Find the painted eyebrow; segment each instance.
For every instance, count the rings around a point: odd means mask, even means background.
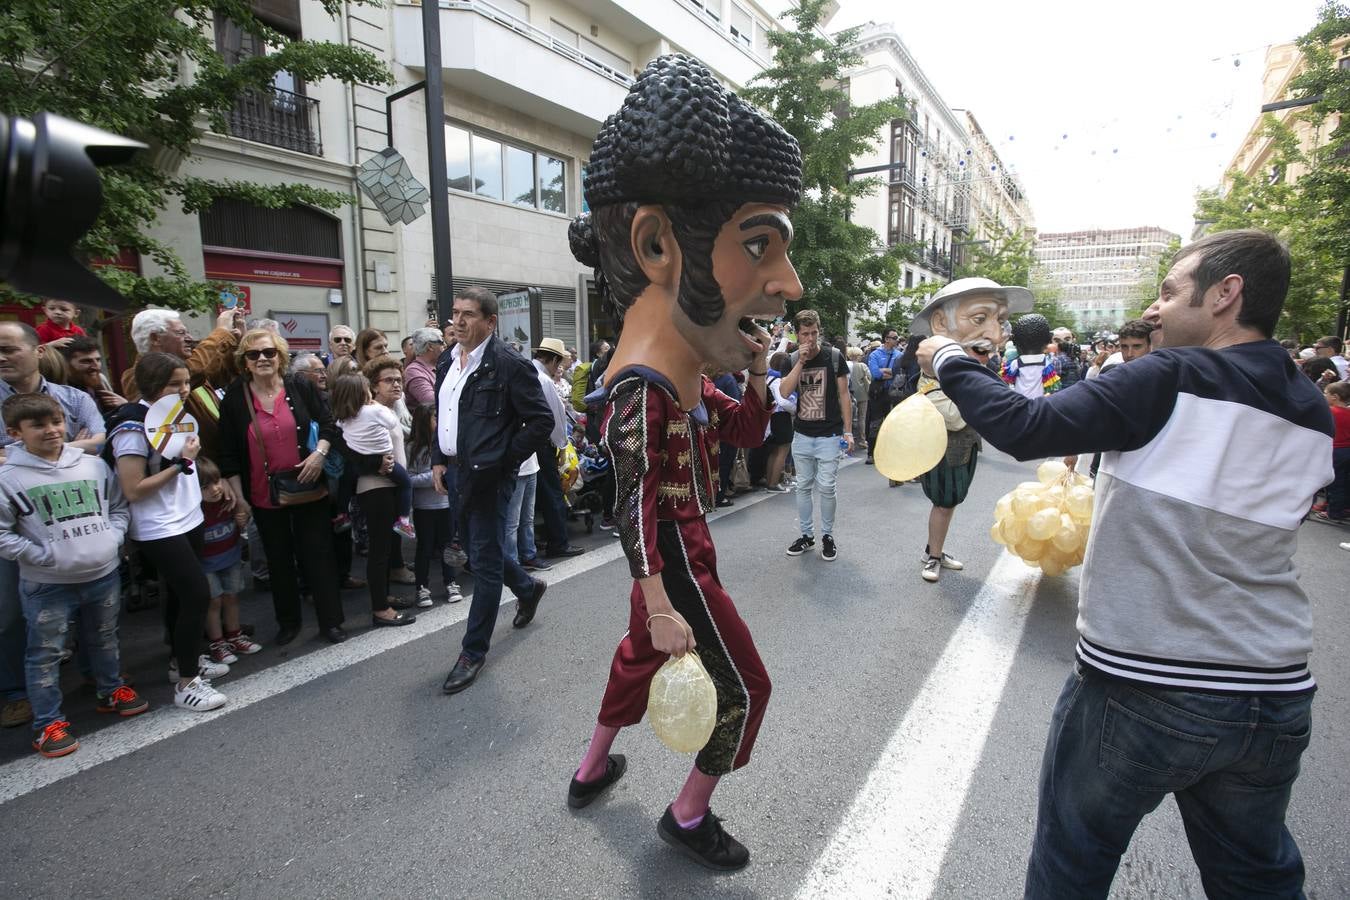
[[[790,222],[780,213],[763,213],[751,217],[740,225],[740,230],[744,231],[763,226],[772,227],[778,232],[785,243],[789,242],[792,237],[792,230]]]

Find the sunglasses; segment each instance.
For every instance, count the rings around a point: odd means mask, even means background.
[[[270,360],[275,358],[278,354],[277,348],[263,348],[265,349],[249,350],[244,352],[244,357],[250,361],[256,361],[260,358],[264,358]]]
[[[346,337],[334,337],[329,340],[334,343],[353,343],[355,338]]]

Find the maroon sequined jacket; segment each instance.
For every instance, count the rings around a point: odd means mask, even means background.
[[[616,513],[620,537],[634,579],[659,574],[665,565],[657,548],[657,527],[660,520],[679,524],[699,520],[714,509],[718,481],[720,441],[745,449],[761,445],[772,411],[763,397],[748,390],[740,403],[717,390],[706,376],[702,378],[700,405],[688,413],[680,408],[674,388],[661,374],[641,367],[621,372],[618,379],[608,384],[603,440],[611,456],[616,476]]]

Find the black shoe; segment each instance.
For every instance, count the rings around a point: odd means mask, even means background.
[[[626,757],[621,754],[609,754],[605,773],[599,778],[593,781],[585,782],[578,781],[575,777],[571,780],[568,793],[568,806],[573,809],[584,808],[600,797],[608,788],[621,779],[626,770]]]
[[[412,609],[417,607],[417,602],[415,598],[397,597],[390,594],[387,598],[387,602],[389,606],[396,610],[403,610]]]
[[[834,561],[837,557],[837,550],[833,536],[826,534],[822,536],[821,558],[827,561]]]
[[[288,644],[295,640],[298,635],[300,630],[298,626],[291,626],[287,625],[280,628],[273,643],[278,646],[283,646]]]
[[[550,571],[553,566],[536,557],[530,559],[522,561],[520,564],[524,569],[532,571]]]
[[[537,611],[538,606],[548,586],[544,581],[535,579],[534,588],[529,597],[518,600],[518,610],[513,620],[513,626],[517,628],[523,628],[532,621]]]
[[[569,558],[581,555],[585,552],[584,548],[572,546],[568,546],[560,549],[556,549],[548,551],[545,556],[549,558]]]
[[[874,459],[870,456],[865,459],[865,465],[874,465]]]
[[[717,499],[715,504],[717,508],[726,508],[735,506],[734,501],[727,497],[722,497]]]
[[[680,828],[671,811],[669,806],[658,823],[658,836],[685,855],[707,868],[722,871],[735,871],[743,868],[749,863],[749,852],[746,847],[730,835],[723,829],[717,816],[708,810],[700,824],[691,829]]]
[[[344,642],[348,637],[348,633],[340,626],[333,626],[319,630],[320,634],[328,643],[336,644]]]
[[[458,693],[472,684],[485,664],[485,657],[476,661],[471,660],[462,653],[443,684],[443,691],[448,694]]]
[[[787,556],[794,557],[802,555],[805,551],[814,547],[815,543],[814,538],[803,535],[789,546],[786,551]]]

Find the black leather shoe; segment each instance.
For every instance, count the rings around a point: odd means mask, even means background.
[[[279,630],[273,643],[278,646],[283,646],[292,643],[298,635],[300,630],[298,626],[282,626]]]
[[[584,548],[573,546],[569,546],[561,549],[555,549],[548,551],[545,555],[549,558],[569,558],[581,555],[585,552]]]
[[[518,610],[513,620],[513,627],[522,628],[531,623],[536,613],[539,603],[547,588],[547,584],[541,580],[534,580],[534,588],[529,597],[517,600]]]
[[[372,615],[372,623],[373,627],[396,627],[414,624],[417,616],[403,612],[397,612],[395,616],[391,618],[386,618]]]
[[[332,626],[327,628],[321,629],[320,633],[323,638],[330,643],[335,644],[344,642],[348,637],[348,633],[340,626]]]
[[[658,825],[658,835],[667,843],[696,862],[710,869],[721,871],[735,871],[743,868],[748,864],[750,855],[748,849],[724,830],[718,817],[708,810],[699,824],[691,829],[681,829],[668,806]]]
[[[465,689],[472,684],[485,664],[485,657],[476,661],[471,660],[462,653],[443,684],[443,691],[448,694],[455,694]]]
[[[626,770],[626,757],[621,754],[609,754],[605,773],[598,779],[588,782],[580,782],[574,777],[570,784],[568,794],[568,806],[573,809],[584,808],[597,799],[611,786],[621,778]]]

